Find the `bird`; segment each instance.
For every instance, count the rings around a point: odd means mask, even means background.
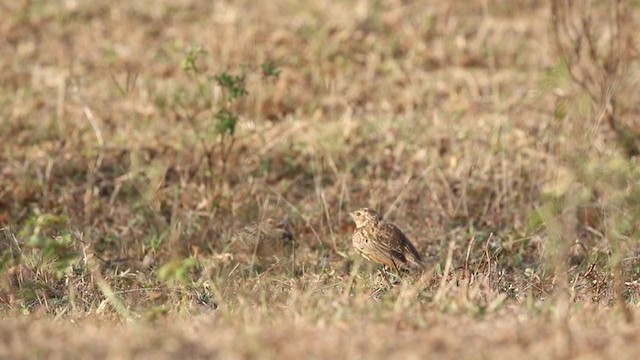
[[[352,238],[352,243],[354,250],[371,262],[377,263],[396,271],[399,275],[403,272],[415,270],[424,270],[424,264],[421,256],[411,242],[397,226],[391,222],[385,221],[379,213],[369,208],[365,207],[351,213],[350,214],[356,225]]]
[[[230,248],[239,258],[249,260],[255,255],[257,260],[274,260],[279,257],[284,257],[288,255],[295,245],[292,231],[289,222],[285,220],[276,220],[272,218],[268,218],[258,222],[252,223],[244,227],[239,231],[233,234],[230,244]]]

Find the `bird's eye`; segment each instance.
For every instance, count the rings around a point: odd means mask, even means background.
[[[357,211],[356,214],[356,216],[361,216],[362,215],[361,211]]]

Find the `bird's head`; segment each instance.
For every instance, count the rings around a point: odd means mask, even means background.
[[[355,223],[357,228],[364,226],[370,223],[375,223],[381,220],[381,216],[375,211],[369,208],[364,207],[351,213],[350,214],[353,219]]]

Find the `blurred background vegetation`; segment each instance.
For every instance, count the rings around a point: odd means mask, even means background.
[[[638,295],[640,208],[640,119],[638,51],[638,1],[375,1],[219,1],[208,3],[192,1],[83,2],[57,1],[0,1],[0,144],[0,312],[6,316],[33,315],[79,318],[93,313],[109,319],[156,319],[214,312],[234,326],[253,313],[262,320],[284,318],[283,306],[314,323],[324,318],[361,323],[393,320],[420,329],[433,322],[433,310],[482,318],[505,311],[543,312],[560,304],[593,304],[618,310],[631,323]],[[431,270],[420,279],[408,279],[396,288],[387,288],[375,266],[363,262],[351,249],[352,224],[347,212],[363,206],[379,209],[404,230],[427,260]],[[290,223],[295,247],[266,261],[233,249],[232,238],[247,225],[271,218]]]

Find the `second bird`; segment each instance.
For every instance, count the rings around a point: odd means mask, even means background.
[[[402,232],[397,226],[390,222],[385,221],[376,211],[365,207],[351,213],[351,215],[356,225],[356,229],[353,235],[352,240],[353,246],[356,251],[368,260],[385,266],[391,269],[395,269],[399,274],[401,270],[410,270],[414,269],[423,270],[424,266],[421,256],[411,242]]]

